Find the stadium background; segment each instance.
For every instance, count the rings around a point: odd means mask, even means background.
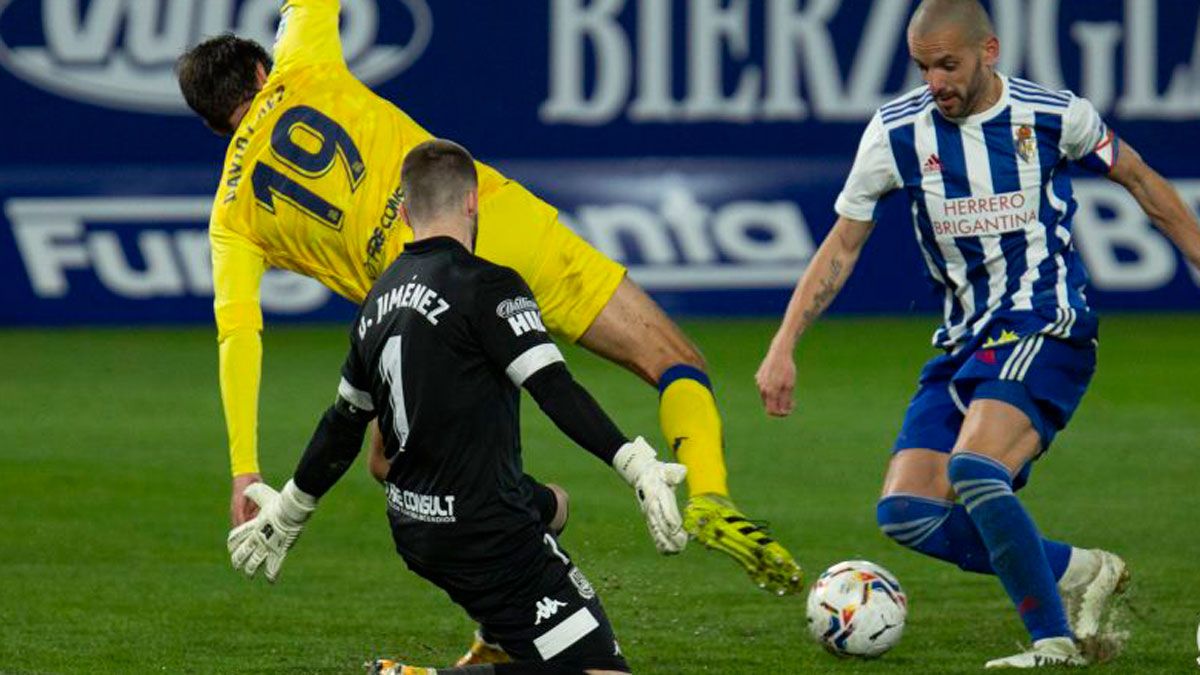
[[[904,203],[888,200],[855,275],[830,312],[849,315],[814,332],[802,357],[805,422],[763,423],[750,378],[795,280],[833,221],[832,206],[866,121],[878,105],[919,84],[906,56],[902,29],[913,2],[902,0],[343,0],[347,59],[360,76],[436,134],[458,140],[556,205],[577,231],[619,261],[696,337],[713,365],[733,445],[757,451],[730,455],[734,489],[796,549],[811,574],[837,559],[863,554],[892,566],[919,601],[905,644],[876,667],[953,673],[1010,648],[1022,634],[991,579],[970,578],[902,552],[875,531],[871,514],[879,468],[941,305],[925,280]],[[0,672],[131,672],[173,667],[190,672],[341,670],[363,651],[405,649],[433,661],[459,648],[469,624],[408,576],[403,600],[429,612],[419,648],[357,610],[378,588],[368,580],[396,572],[376,516],[378,498],[357,470],[288,565],[292,586],[248,590],[230,575],[220,547],[227,482],[215,372],[206,219],[225,144],[185,111],[170,70],[176,55],[203,35],[230,30],[270,43],[278,0],[0,0],[0,362],[0,620]],[[1083,176],[1077,182],[1077,244],[1092,276],[1091,300],[1107,316],[1105,366],[1076,424],[1028,497],[1044,526],[1133,552],[1148,585],[1142,608],[1168,625],[1132,647],[1136,670],[1177,672],[1187,663],[1197,606],[1171,583],[1195,571],[1197,438],[1194,350],[1200,280],[1119,187]],[[558,459],[561,437],[535,414],[526,417],[529,462],[571,486],[581,508],[566,543],[584,559],[644,671],[786,672],[857,669],[796,645],[801,615],[755,596],[725,562],[693,553],[663,564],[630,537],[628,497],[612,484],[590,485],[597,469],[585,459]],[[1006,72],[1079,92],[1195,206],[1200,206],[1200,3],[1193,0],[992,0]],[[267,320],[262,429],[268,479],[279,484],[328,398],[350,306],[310,281],[272,271],[262,293]],[[627,427],[655,435],[652,398],[636,381],[578,352],[570,354],[583,378]],[[350,558],[331,549],[356,543],[355,536],[373,537],[379,559]],[[301,621],[312,636],[300,647],[286,612],[329,615]],[[690,662],[696,653],[721,655],[702,667]],[[652,576],[666,563],[679,573],[666,579]]]
[[[631,270],[673,312],[688,314],[774,314],[833,219],[832,206],[866,122],[877,106],[916,85],[901,33],[909,3],[893,1],[561,0],[515,4],[450,0],[355,0],[344,2],[347,55],[353,69],[435,133],[460,141],[564,210],[574,228]],[[276,0],[151,2],[16,0],[0,4],[0,89],[7,132],[0,167],[0,281],[8,299],[0,309],[2,324],[207,322],[211,315],[203,226],[226,144],[189,116],[170,75],[174,57],[201,35],[230,29],[270,43]],[[993,3],[1004,50],[1001,69],[1088,96],[1116,130],[1177,184],[1191,204],[1200,203],[1195,137],[1200,113],[1200,52],[1196,2],[1009,0]],[[1077,241],[1093,277],[1095,304],[1100,308],[1199,308],[1197,282],[1119,187],[1091,178],[1078,183]],[[833,311],[899,312],[935,310],[903,206],[892,203],[865,254],[860,271]],[[314,284],[275,279],[264,291],[264,304],[275,321],[346,317],[346,308]]]

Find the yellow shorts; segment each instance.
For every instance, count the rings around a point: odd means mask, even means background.
[[[481,200],[479,229],[476,253],[489,261],[512,268],[528,283],[540,307],[546,327],[555,335],[573,343],[581,337],[611,298],[626,273],[626,268],[601,253],[559,221],[557,211],[534,196],[514,181]]]

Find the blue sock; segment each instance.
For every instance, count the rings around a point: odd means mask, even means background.
[[[1012,491],[1011,478],[1006,467],[990,458],[970,452],[960,452],[953,455],[949,461],[948,474],[954,490],[958,494],[989,552],[992,566],[1019,613],[1033,640],[1055,637],[1071,637],[1071,633],[1049,563],[1036,527]]]
[[[901,544],[921,553],[956,565],[966,571],[984,574],[995,574],[987,548],[964,506],[949,501],[900,493],[885,496],[877,503],[877,520],[883,532]],[[1069,563],[1072,547],[1068,544],[1042,538],[1042,544],[1054,578],[1061,579]]]

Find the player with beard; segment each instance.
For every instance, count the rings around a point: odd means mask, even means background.
[[[570,373],[546,331],[531,291],[517,273],[474,256],[479,208],[477,175],[471,154],[451,141],[431,140],[410,150],[403,165],[404,217],[415,237],[372,287],[355,320],[335,404],[324,414],[293,476],[279,494],[259,482],[246,491],[261,509],[255,518],[231,531],[229,545],[233,565],[252,577],[263,566],[268,580],[275,581],[285,556],[321,498],[347,470],[360,451],[368,422],[378,417],[389,467],[386,479],[388,514],[396,549],[411,570],[440,587],[473,618],[513,661],[433,670],[379,659],[371,672],[389,675],[624,673],[629,671],[595,591],[539,516],[522,468],[519,421],[520,388],[527,390],[542,409],[571,439],[613,468],[634,488],[656,546],[663,553],[680,552],[687,541],[673,491],[687,473],[682,465],[661,463],[644,439],[628,440]],[[408,632],[420,630],[418,615],[399,611],[398,620],[409,617]]]
[[[1071,240],[1074,203],[1068,169],[1073,164],[1101,174],[1126,188],[1151,220],[1196,266],[1200,266],[1200,228],[1174,189],[1106,126],[1088,100],[995,71],[1001,48],[988,16],[977,0],[924,0],[912,18],[907,33],[910,52],[927,85],[881,107],[866,128],[852,169],[835,207],[839,218],[799,282],[756,377],[768,414],[790,414],[796,377],[794,352],[798,339],[832,301],[849,276],[874,225],[876,204],[887,193],[902,189],[911,201],[918,242],[932,280],[944,293],[945,317],[933,343],[943,351],[925,366],[896,441],[877,507],[877,520],[884,533],[903,545],[973,572],[998,575],[1034,642],[1030,651],[986,663],[988,668],[1079,665],[1100,652],[1102,619],[1111,598],[1122,591],[1129,577],[1124,561],[1112,552],[1080,549],[1042,536],[1015,493],[1077,408],[1095,370],[1098,322],[1085,297],[1086,273]]]

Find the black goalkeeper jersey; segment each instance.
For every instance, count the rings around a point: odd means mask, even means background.
[[[351,349],[343,368],[339,394],[353,405],[376,412],[391,466],[386,483],[388,506],[398,552],[410,562],[438,568],[482,568],[499,564],[520,548],[540,541],[544,533],[523,478],[519,422],[520,384],[539,369],[563,359],[548,335],[530,289],[513,270],[479,259],[453,239],[440,237],[412,242],[377,281],[360,308],[351,336]]]

